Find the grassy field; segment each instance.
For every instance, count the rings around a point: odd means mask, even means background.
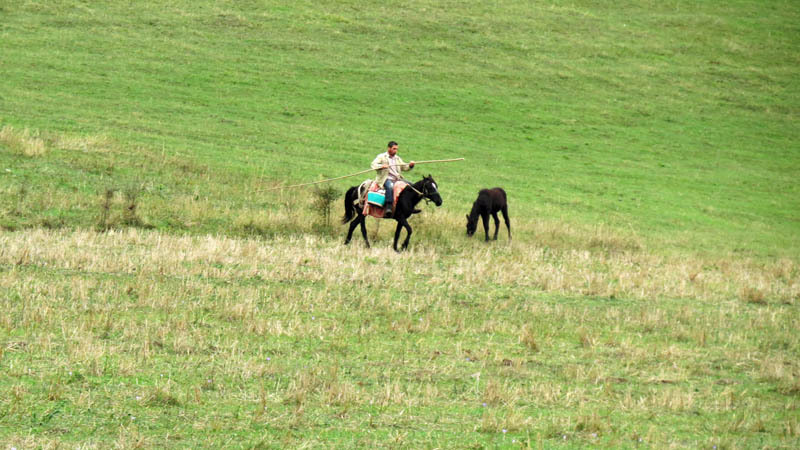
[[[20,448],[195,447],[489,447],[794,448],[800,445],[800,176],[800,6],[791,1],[483,2],[220,2],[6,1],[0,3],[0,358],[0,446]],[[318,207],[321,189],[266,191],[274,187],[363,171],[392,138],[406,161],[465,157],[461,163],[421,166],[410,177],[433,174],[445,204],[414,216],[411,250],[398,256],[390,250],[394,223],[367,220],[374,249],[365,249],[360,237],[345,248],[340,201]],[[480,188],[500,185],[509,193],[514,241],[489,243],[464,237],[464,218]],[[326,184],[340,194],[367,175]]]
[[[729,447],[793,447],[800,438],[798,359],[798,266],[786,260],[763,268],[706,260],[707,267],[635,253],[606,258],[588,251],[551,251],[525,239],[512,245],[452,244],[456,249],[420,245],[402,258],[392,258],[392,250],[348,246],[312,235],[268,241],[214,236],[182,237],[135,230],[108,233],[35,230],[3,236],[0,281],[5,336],[2,409],[3,439],[19,448],[80,442],[88,446],[291,446],[378,446],[425,447],[513,446]],[[729,291],[759,285],[752,291]]]

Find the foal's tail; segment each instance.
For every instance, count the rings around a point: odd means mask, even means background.
[[[356,202],[358,195],[358,186],[354,186],[349,188],[345,195],[344,202],[345,213],[342,219],[342,224],[348,223],[350,221],[355,217],[356,213]]]

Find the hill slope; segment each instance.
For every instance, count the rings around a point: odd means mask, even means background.
[[[667,245],[729,250],[733,247],[762,255],[798,249],[798,134],[798,69],[800,8],[792,2],[624,2],[612,4],[590,1],[528,5],[510,1],[466,5],[450,2],[299,2],[290,8],[279,2],[172,2],[168,5],[117,2],[49,2],[45,5],[12,0],[1,7],[0,124],[45,135],[112,138],[121,153],[103,164],[116,168],[104,184],[167,184],[180,193],[197,191],[177,164],[143,163],[145,152],[171,156],[202,169],[188,170],[190,177],[206,178],[201,192],[219,204],[241,196],[221,193],[207,185],[235,184],[241,192],[254,189],[258,180],[300,182],[361,171],[390,138],[399,141],[405,159],[467,158],[466,164],[423,168],[438,175],[447,195],[446,210],[461,214],[481,186],[502,185],[510,192],[516,215],[609,226],[667,240]],[[83,188],[97,195],[105,188],[102,181],[87,181],[85,162],[76,163],[72,174],[60,162],[79,158],[61,151],[35,161],[13,155],[5,144],[1,162],[14,173],[1,181],[7,192],[20,177],[35,181],[44,164],[65,181],[51,190]],[[7,227],[38,223],[32,215]],[[141,201],[145,204],[153,189],[146,189]],[[58,223],[70,224],[76,220],[63,216]]]

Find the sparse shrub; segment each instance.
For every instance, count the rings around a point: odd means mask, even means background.
[[[340,195],[337,189],[331,186],[327,186],[323,187],[317,187],[312,191],[314,196],[312,204],[315,212],[319,215],[322,220],[321,223],[328,228],[330,225],[330,216],[333,204],[333,203]]]
[[[115,189],[111,188],[107,188],[104,195],[100,208],[100,216],[98,221],[97,226],[98,231],[106,231],[113,227],[110,221],[111,211],[111,207],[115,191]]]
[[[140,187],[133,186],[128,188],[124,191],[125,198],[125,202],[122,217],[122,224],[134,227],[141,227],[145,225],[141,219],[137,216],[137,199],[141,191]]]
[[[101,201],[99,218],[95,228],[99,231],[106,231],[114,228],[125,227],[152,228],[139,217],[137,211],[137,200],[141,192],[141,188],[132,186],[125,189],[123,192],[124,199],[121,206],[123,210],[117,214],[113,212],[116,194],[119,190],[115,188],[107,188]]]

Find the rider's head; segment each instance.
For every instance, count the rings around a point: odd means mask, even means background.
[[[394,156],[397,152],[398,148],[398,144],[394,141],[390,141],[387,145],[387,152],[388,152],[390,156]]]

